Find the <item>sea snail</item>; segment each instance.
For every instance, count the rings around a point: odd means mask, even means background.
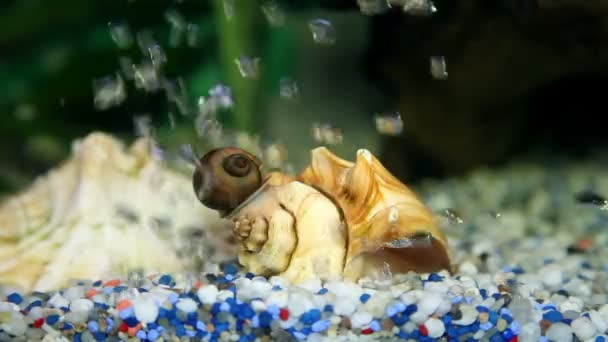
[[[273,171],[263,176],[260,161],[248,152],[234,147],[214,149],[201,158],[193,177],[194,190],[202,204],[220,212],[221,216],[234,222],[233,232],[239,246],[238,260],[247,270],[260,275],[280,275],[295,283],[315,278],[326,279],[345,278],[355,281],[363,277],[378,275],[388,266],[392,273],[417,272],[452,271],[446,237],[431,212],[413,192],[395,177],[367,150],[358,150],[355,163],[340,159],[324,147],[313,149],[311,165],[295,177]]]

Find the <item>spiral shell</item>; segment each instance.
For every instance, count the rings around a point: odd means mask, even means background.
[[[239,243],[239,261],[253,272],[266,275],[279,274],[296,283],[313,278],[326,279],[340,277],[356,280],[366,276],[373,276],[388,266],[392,272],[429,272],[443,270],[452,271],[446,236],[435,221],[433,214],[411,190],[391,174],[369,151],[362,149],[358,151],[355,163],[340,159],[323,146],[311,151],[312,162],[303,172],[294,177],[278,173],[269,174],[262,186],[228,216],[235,222],[234,233]]]

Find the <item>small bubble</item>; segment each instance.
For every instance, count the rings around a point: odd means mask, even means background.
[[[312,129],[313,133],[313,137],[316,142],[332,145],[338,144],[342,143],[343,138],[341,130],[328,123],[313,123],[313,127]]]
[[[309,28],[312,33],[314,41],[319,44],[329,45],[333,45],[335,43],[336,35],[335,30],[331,23],[324,19],[315,19],[309,22]]]
[[[218,143],[223,134],[223,129],[221,125],[218,120],[214,119],[208,119],[201,115],[196,118],[195,123],[195,129],[197,133],[200,138],[207,139],[212,142],[212,144]]]
[[[164,160],[165,156],[165,152],[158,143],[157,141],[153,140],[152,140],[150,148],[151,150],[151,154],[154,159],[158,161],[160,161]]]
[[[209,96],[206,98],[202,96],[200,97],[198,102],[199,112],[202,116],[207,117],[216,114],[218,110],[223,109],[231,109],[234,104],[232,96],[232,91],[230,87],[220,84],[218,84],[209,90]]]
[[[295,80],[292,79],[287,77],[285,77],[280,80],[280,96],[285,99],[291,100],[296,99],[298,98],[299,92],[298,85]]]
[[[135,86],[139,89],[143,89],[148,92],[152,92],[156,91],[160,89],[162,84],[160,74],[158,70],[150,63],[146,62],[142,64],[134,67],[134,74]]]
[[[148,52],[152,63],[155,68],[159,68],[167,62],[167,58],[163,48],[159,44],[155,44],[148,47]]]
[[[178,11],[174,9],[169,9],[164,14],[165,18],[170,25],[169,38],[169,46],[174,47],[178,47],[181,43],[183,35],[186,30],[188,26],[185,19],[182,14]]]
[[[402,11],[408,14],[416,16],[430,16],[437,12],[437,9],[434,4],[431,0],[405,0],[403,2]]]
[[[265,148],[264,155],[265,165],[272,169],[278,169],[282,167],[287,158],[287,150],[283,145],[279,144],[271,144]]]
[[[143,284],[144,278],[144,272],[142,268],[137,268],[129,271],[128,272],[128,286],[132,288],[138,288]]]
[[[392,7],[387,0],[357,0],[358,5],[361,13],[365,15],[376,15],[384,13],[388,11]]]
[[[147,138],[153,135],[153,131],[152,121],[150,117],[146,115],[134,116],[134,128],[136,137],[142,137]]]
[[[158,45],[154,38],[152,31],[148,30],[143,30],[136,33],[136,39],[141,52],[144,55],[149,55],[149,50],[151,46]]]
[[[392,279],[392,274],[390,264],[386,263],[388,262],[383,262],[383,269],[382,273],[384,278],[389,280]]]
[[[108,24],[110,34],[112,39],[118,47],[122,49],[126,49],[131,47],[133,43],[133,36],[131,31],[129,27],[126,23],[112,23],[112,22]]]
[[[436,79],[440,80],[444,80],[448,78],[448,76],[445,58],[442,56],[434,56],[430,58],[430,67],[431,75]]]
[[[502,216],[501,215],[498,211],[493,210],[489,211],[490,218],[491,217],[497,219],[498,219]]]
[[[235,5],[234,0],[225,0],[223,1],[224,13],[225,15],[227,20],[230,21],[234,17],[235,11]]]
[[[404,126],[401,116],[399,112],[393,112],[387,113],[376,114],[375,119],[376,128],[378,132],[385,135],[389,135],[393,136],[401,134],[403,130]]]
[[[276,1],[268,1],[262,4],[261,8],[269,24],[274,27],[283,26],[285,21],[285,16],[283,10],[281,9]]]
[[[448,208],[443,210],[442,209],[441,215],[447,219],[449,223],[454,224],[461,224],[464,222],[459,213],[453,209]]]
[[[200,44],[200,27],[196,24],[189,24],[187,28],[187,37],[186,35],[187,45],[190,47],[198,47]]]
[[[194,166],[201,166],[199,159],[197,157],[191,144],[182,144],[179,149],[179,154],[181,158],[190,163]]]
[[[186,116],[190,114],[191,110],[188,100],[184,79],[180,77],[175,81],[164,79],[164,87],[168,101],[175,103],[179,111],[182,116]]]
[[[399,213],[398,209],[394,206],[391,206],[390,208],[388,220],[391,225],[397,223],[399,217]]]
[[[575,198],[578,203],[585,205],[591,205],[599,207],[603,210],[608,210],[608,202],[603,196],[592,191],[586,190],[588,191],[583,191],[578,193]]]
[[[432,244],[432,234],[428,232],[418,232],[407,237],[402,238],[393,240],[387,243],[386,246],[392,248],[413,248],[430,247]]]
[[[173,113],[169,112],[168,115],[168,117],[169,125],[171,129],[175,129],[176,125],[176,121],[175,117]]]
[[[126,80],[133,80],[134,78],[135,70],[135,66],[131,59],[128,57],[124,57],[124,56],[119,58],[119,61],[120,69]]]
[[[121,76],[117,73],[116,77],[106,77],[99,79],[93,80],[94,105],[97,110],[106,110],[112,107],[117,106],[123,103],[127,96],[125,84]]]
[[[252,79],[257,79],[259,75],[259,65],[260,59],[256,57],[250,57],[242,56],[234,60],[237,66],[242,77]]]

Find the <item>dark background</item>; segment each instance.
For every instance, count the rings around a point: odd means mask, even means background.
[[[163,74],[171,80],[183,79],[193,109],[198,98],[219,82],[233,86],[237,107],[222,119],[225,126],[258,134],[266,141],[281,141],[289,148],[290,156],[299,168],[307,162],[307,150],[316,144],[309,135],[309,124],[315,120],[331,121],[344,129],[345,143],[336,149],[351,160],[355,148],[368,147],[399,177],[412,183],[423,178],[459,175],[481,166],[500,165],[524,156],[542,163],[565,155],[581,158],[592,150],[602,149],[608,136],[603,122],[608,72],[608,5],[600,1],[503,0],[499,1],[435,1],[438,11],[431,17],[417,17],[403,13],[397,8],[376,16],[362,15],[356,1],[278,1],[286,16],[284,27],[269,27],[257,1],[235,0],[235,19],[226,20],[222,1],[107,1],[97,0],[11,1],[0,3],[0,194],[16,191],[69,155],[71,141],[93,130],[106,130],[126,139],[133,138],[133,115],[150,115],[163,144],[170,146],[198,139],[192,130],[193,114],[181,115],[164,91],[148,92],[137,89],[127,80],[127,100],[121,105],[101,112],[94,107],[92,80],[113,75],[120,69],[119,58],[126,56],[139,63],[143,57],[136,43],[126,50],[116,46],[109,33],[108,22],[126,22],[133,33],[150,30],[168,55]],[[199,45],[170,47],[167,43],[171,27],[165,17],[167,10],[176,10],[199,27]],[[406,127],[399,137],[384,137],[375,132],[371,119],[376,111],[400,111]],[[331,20],[337,32],[335,46],[320,46],[313,42],[306,23],[315,17]],[[242,54],[261,57],[261,78],[255,81],[242,79],[234,65],[234,58]],[[295,77],[301,87],[301,100],[290,104],[278,97],[279,79],[287,75]],[[429,56],[445,55],[449,79],[436,81],[429,74]],[[178,128],[170,127],[168,113],[176,114]]]

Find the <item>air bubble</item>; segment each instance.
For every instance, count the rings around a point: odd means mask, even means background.
[[[146,137],[144,138],[151,137],[153,134],[153,130],[152,121],[150,117],[146,115],[141,115],[139,116],[135,116],[134,119],[134,128],[136,137]]]
[[[309,22],[309,28],[313,36],[313,40],[318,44],[328,45],[332,45],[335,43],[336,35],[335,30],[331,23],[324,19],[316,19]]]
[[[430,16],[437,12],[437,9],[434,4],[431,0],[405,0],[403,2],[402,11],[408,14],[416,16]]]
[[[132,61],[129,57],[120,57],[119,60],[120,69],[126,80],[133,80],[135,71],[134,72],[135,67],[134,63]]]
[[[106,110],[112,107],[117,106],[123,103],[127,96],[125,83],[118,73],[115,77],[106,77],[99,79],[93,81],[94,105],[97,110]]]
[[[134,67],[134,74],[135,86],[139,89],[143,89],[148,92],[153,92],[159,90],[161,87],[161,78],[158,70],[154,66],[153,64],[146,62],[142,64]]]
[[[447,68],[445,58],[442,56],[434,56],[430,58],[430,69],[432,77],[439,80],[444,80],[448,78]]]
[[[198,158],[197,157],[191,144],[184,144],[180,146],[179,150],[179,154],[182,159],[196,167],[202,167]]]
[[[313,137],[316,142],[323,143],[331,145],[334,145],[342,143],[343,138],[341,130],[328,123],[313,123],[312,132],[313,130]]]
[[[187,28],[187,37],[186,35],[187,45],[190,47],[198,47],[200,44],[200,28],[198,25],[194,24],[189,24]]]
[[[596,206],[603,210],[608,210],[608,201],[601,195],[592,191],[586,190],[588,191],[583,191],[578,193],[575,198],[578,203],[585,205],[591,205]]]
[[[448,220],[449,223],[454,224],[462,224],[464,221],[456,210],[449,208],[445,208],[447,209],[442,210],[441,215]]]
[[[195,129],[197,133],[200,138],[208,140],[213,145],[218,144],[223,134],[223,129],[219,121],[215,119],[206,118],[203,116],[199,116],[195,121]]]
[[[280,80],[280,95],[282,98],[290,100],[297,99],[299,95],[299,92],[298,85],[295,80],[292,79],[287,77],[285,77]]]
[[[424,248],[432,246],[432,234],[427,232],[418,232],[414,234],[404,238],[398,239],[393,240],[386,244],[387,247],[394,248]]]
[[[361,13],[365,15],[376,15],[384,13],[388,11],[392,7],[387,0],[357,0],[358,5]]]
[[[232,96],[232,91],[230,87],[220,84],[218,84],[209,90],[209,95],[207,98],[200,96],[198,104],[200,114],[205,117],[216,114],[218,110],[223,109],[231,109],[234,104]]]
[[[276,27],[284,25],[285,20],[285,16],[283,10],[281,9],[276,1],[268,1],[262,5],[261,8],[270,26]]]
[[[386,113],[376,114],[375,119],[375,123],[377,131],[381,134],[393,136],[401,134],[403,130],[404,126],[401,116],[399,112],[392,112],[390,113]]]
[[[131,47],[133,43],[133,36],[131,31],[129,27],[126,23],[122,23],[118,22],[119,23],[109,23],[108,25],[110,32],[111,38],[120,49],[126,49]]]
[[[265,165],[272,169],[280,169],[283,165],[287,158],[287,150],[284,145],[278,144],[272,144],[267,146],[264,151],[264,155]]]
[[[163,48],[160,45],[156,44],[148,47],[148,51],[150,58],[151,61],[154,67],[159,68],[163,66],[167,61],[167,58]]]
[[[225,0],[223,1],[224,13],[225,15],[227,20],[230,21],[234,17],[235,11],[235,1],[233,0]]]
[[[234,60],[237,66],[242,77],[252,79],[257,79],[259,75],[259,64],[260,58],[255,57],[242,56]]]
[[[175,81],[168,80],[164,80],[164,87],[168,101],[175,103],[179,111],[182,116],[186,116],[190,114],[191,110],[188,101],[185,84],[184,80],[180,77]]]
[[[164,15],[166,19],[170,25],[169,38],[169,46],[174,47],[178,47],[181,43],[183,35],[186,30],[188,26],[185,19],[181,13],[173,9],[171,9],[166,11]]]
[[[388,220],[391,225],[392,225],[398,222],[399,215],[399,211],[398,210],[395,206],[391,206],[389,212]]]

